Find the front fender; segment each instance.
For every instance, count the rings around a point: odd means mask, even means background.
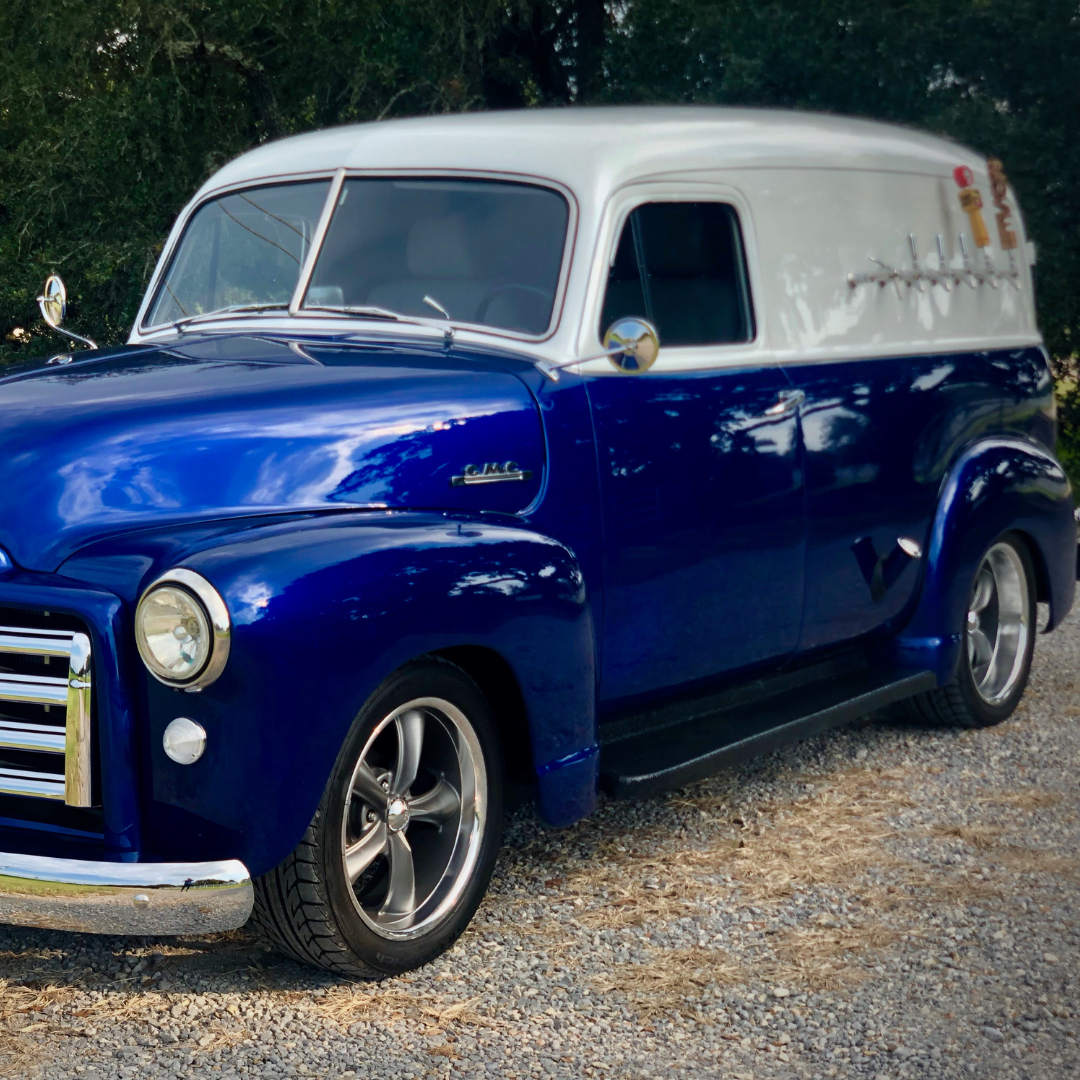
[[[945,477],[925,554],[923,585],[912,617],[893,644],[899,666],[934,671],[941,686],[952,678],[959,656],[972,583],[983,554],[998,536],[1007,531],[1017,531],[1026,537],[1051,611],[1047,631],[1059,624],[1071,608],[1075,589],[1076,539],[1070,484],[1060,464],[1049,451],[1022,438],[1003,437],[981,440],[962,454]]]
[[[467,520],[439,514],[372,513],[280,523],[214,539],[203,548],[185,553],[179,563],[205,576],[224,596],[234,622],[230,656],[222,677],[199,694],[182,693],[145,678],[149,786],[144,830],[148,848],[169,859],[237,857],[256,875],[276,866],[296,845],[311,820],[351,722],[365,701],[389,674],[417,655],[463,645],[489,647],[506,660],[515,674],[525,702],[533,760],[540,784],[540,811],[552,824],[573,820],[593,809],[596,764],[593,636],[583,577],[573,554],[558,542],[507,520]],[[177,766],[162,751],[163,728],[179,714],[194,719],[207,729],[207,752],[194,766]]]

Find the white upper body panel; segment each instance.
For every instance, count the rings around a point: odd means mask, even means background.
[[[576,210],[563,304],[550,334],[541,341],[510,341],[496,332],[460,331],[462,341],[510,344],[543,359],[562,361],[599,350],[598,319],[610,262],[626,215],[640,201],[723,200],[737,208],[744,236],[757,333],[750,345],[660,349],[659,369],[993,349],[1038,344],[1029,261],[1032,251],[1011,189],[1012,225],[1021,242],[1012,255],[1000,249],[985,160],[956,143],[896,126],[813,114],[759,110],[678,106],[567,109],[465,114],[354,125],[284,139],[243,154],[209,179],[175,225],[148,293],[149,297],[190,212],[205,198],[221,190],[281,178],[331,174],[342,168],[357,173],[464,173],[550,180],[572,194]],[[875,260],[901,271],[912,270],[911,236],[923,269],[939,269],[937,236],[941,235],[946,269],[963,267],[962,235],[975,269],[1017,270],[1015,280],[976,284],[849,285],[849,276],[880,270]],[[977,252],[952,173],[957,165],[971,169],[982,198],[991,246]],[[297,319],[251,315],[253,327],[281,329],[297,326]],[[593,361],[581,370],[598,374],[611,370],[605,361]],[[160,333],[139,333],[142,310],[131,341],[158,338]],[[425,333],[402,324],[395,333]],[[360,329],[354,318],[341,326]]]

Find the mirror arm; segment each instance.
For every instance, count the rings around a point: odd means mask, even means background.
[[[553,363],[543,360],[534,360],[534,366],[552,382],[557,382],[559,378],[559,370],[594,360],[607,358],[628,351],[625,345],[620,345],[604,351],[597,354],[558,363]]]
[[[50,328],[71,339],[83,344],[92,349],[98,349],[99,347],[96,342],[89,338],[84,337],[52,324],[46,316],[44,296],[38,296],[37,301],[43,318],[50,327]]]
[[[42,296],[38,296],[38,307],[41,311],[41,317],[48,324],[50,328],[56,330],[56,334],[62,334],[74,341],[78,341],[83,345],[90,349],[97,349],[97,342],[92,338],[86,338],[82,337],[78,334],[73,334],[68,330],[61,326],[54,326],[45,315],[45,298]]]

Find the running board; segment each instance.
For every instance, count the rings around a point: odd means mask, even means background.
[[[933,673],[874,675],[864,670],[846,678],[833,678],[785,690],[760,699],[697,715],[675,725],[668,719],[641,731],[641,720],[625,732],[600,733],[600,782],[603,789],[617,798],[640,798],[699,780],[727,767],[793,742],[853,721],[869,713],[937,686]]]

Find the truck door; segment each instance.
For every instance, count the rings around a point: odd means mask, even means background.
[[[628,214],[614,250],[598,330],[622,316],[646,317],[657,326],[662,349],[654,368],[642,375],[598,374],[587,381],[599,462],[605,558],[601,703],[609,703],[784,660],[796,647],[802,608],[804,512],[797,423],[798,399],[782,369],[767,362],[757,345],[739,212],[730,202],[687,196],[638,203]]]

